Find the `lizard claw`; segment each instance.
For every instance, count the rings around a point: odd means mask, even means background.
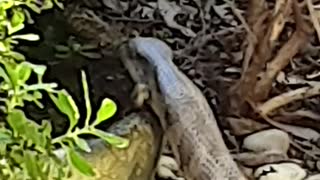
[[[149,88],[147,84],[139,83],[137,84],[136,84],[131,95],[132,98],[134,102],[134,105],[137,107],[142,107],[144,105],[145,101],[149,99],[150,97],[150,92]]]
[[[165,155],[161,155],[161,156],[158,163],[157,169],[157,173],[159,177],[167,179],[169,178],[175,180],[186,180],[182,177],[178,177],[175,172],[177,172],[179,169],[178,163],[171,157]]]

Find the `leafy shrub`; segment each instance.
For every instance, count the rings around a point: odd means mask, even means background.
[[[27,61],[21,53],[14,51],[14,49],[18,44],[18,40],[36,41],[40,37],[35,34],[16,34],[24,28],[26,22],[32,22],[29,11],[40,13],[44,10],[52,8],[55,4],[62,8],[62,3],[57,0],[0,0],[0,93],[1,109],[5,116],[5,121],[0,123],[0,179],[18,180],[23,179],[65,179],[69,177],[72,169],[76,169],[80,173],[84,175],[93,176],[94,172],[90,166],[78,153],[75,149],[79,149],[88,152],[92,151],[84,139],[78,136],[84,134],[89,134],[94,135],[119,148],[125,147],[129,144],[127,140],[109,133],[100,130],[95,127],[115,114],[116,110],[116,104],[111,100],[105,97],[93,120],[86,76],[83,70],[81,73],[83,85],[86,109],[85,126],[82,128],[77,127],[80,117],[78,108],[71,96],[67,91],[57,89],[57,83],[43,83],[43,76],[46,71],[46,66],[42,65],[37,65]],[[26,117],[22,108],[26,101],[34,103],[41,108],[43,108],[41,101],[43,93],[47,93],[60,111],[68,117],[69,121],[69,127],[66,133],[56,138],[52,138],[52,128],[50,122],[43,119],[42,124],[38,124],[34,121]],[[62,147],[67,153],[67,159],[59,159],[55,153],[55,147]],[[37,79],[36,83],[28,84],[31,75],[35,75]]]

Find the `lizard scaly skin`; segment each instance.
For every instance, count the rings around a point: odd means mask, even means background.
[[[245,178],[234,161],[227,148],[224,142],[216,121],[215,117],[206,100],[199,89],[176,67],[172,61],[173,57],[172,50],[163,42],[155,38],[148,38],[138,37],[129,41],[129,47],[135,51],[144,58],[151,66],[154,70],[160,91],[169,110],[169,117],[166,122],[169,128],[168,138],[174,141],[175,148],[178,150],[180,164],[185,175],[188,180],[245,180]]]

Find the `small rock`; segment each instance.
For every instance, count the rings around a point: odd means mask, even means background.
[[[305,170],[298,165],[294,163],[282,163],[280,164],[270,164],[260,167],[255,171],[254,176],[256,178],[259,180],[303,180],[306,176],[307,174]]]
[[[318,174],[310,176],[306,179],[304,180],[320,180],[320,174]]]
[[[260,152],[256,153],[252,152],[246,152],[237,154],[235,157],[237,160],[237,161],[241,162],[242,165],[251,166],[259,166],[265,164],[275,163],[283,161],[288,159],[287,155],[280,152],[281,153],[276,152],[264,151],[265,152]]]
[[[194,77],[196,73],[195,69],[190,69],[192,70],[189,70],[187,74],[190,76]]]
[[[320,170],[320,161],[317,161],[316,163],[316,167],[319,172]]]
[[[306,163],[307,168],[311,170],[314,170],[316,166],[316,162],[312,160],[306,160],[305,165]]]
[[[290,140],[289,136],[286,132],[276,129],[268,129],[270,130],[266,130],[255,133],[245,138],[243,142],[243,148],[256,152],[270,151],[275,152],[280,152],[286,154],[289,148],[290,144]]]

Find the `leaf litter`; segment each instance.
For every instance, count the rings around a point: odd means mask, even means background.
[[[320,164],[319,158],[320,116],[320,77],[319,73],[320,61],[320,2],[315,0],[280,0],[272,1],[242,0],[238,1],[224,0],[145,0],[125,1],[103,0],[101,4],[97,1],[79,1],[70,3],[69,10],[65,12],[70,23],[78,33],[85,32],[89,39],[103,44],[105,49],[111,49],[126,38],[138,36],[150,36],[160,38],[170,45],[175,55],[174,63],[201,89],[216,113],[222,128],[228,133],[226,141],[232,144],[236,153],[244,153],[245,149],[239,148],[243,138],[247,135],[271,128],[277,128],[290,135],[290,148],[285,159],[293,161],[300,160],[300,165],[307,168],[310,174],[320,172],[320,166],[311,168],[310,164]],[[272,159],[276,162],[277,158],[270,158],[270,153],[263,156],[248,155],[246,164],[261,164],[265,162],[272,163]],[[100,33],[97,37],[92,37],[92,33],[88,32],[88,28]]]

